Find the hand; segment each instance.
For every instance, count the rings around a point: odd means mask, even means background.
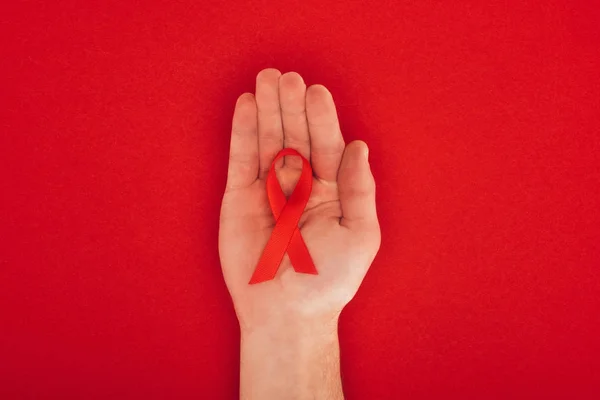
[[[275,69],[265,69],[256,78],[256,94],[244,93],[237,101],[233,118],[227,185],[222,204],[219,237],[219,249],[224,277],[232,297],[242,331],[270,325],[306,320],[335,321],[343,308],[354,296],[380,246],[380,233],[375,204],[375,185],[368,161],[368,148],[364,142],[354,141],[346,146],[341,133],[332,96],[324,86],[314,85],[307,89],[299,74],[291,72],[283,75]],[[274,280],[252,285],[248,283],[275,223],[267,198],[265,182],[269,168],[276,154],[284,147],[294,148],[311,162],[314,174],[312,194],[298,226],[319,274],[309,275],[295,272],[286,253]],[[276,167],[277,176],[286,197],[292,192],[301,170],[301,159],[287,156]]]

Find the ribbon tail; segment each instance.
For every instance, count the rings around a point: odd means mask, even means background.
[[[294,232],[287,251],[292,265],[297,273],[301,273],[317,275],[318,273],[311,256],[298,228],[296,228]]]

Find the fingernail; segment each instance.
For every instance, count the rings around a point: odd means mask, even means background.
[[[364,150],[364,155],[367,160],[369,159],[369,150],[368,146],[365,145]]]

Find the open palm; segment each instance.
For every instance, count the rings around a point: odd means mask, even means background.
[[[358,141],[345,145],[340,129],[332,96],[324,86],[314,85],[307,89],[301,77],[295,73],[282,74],[274,69],[266,69],[257,74],[256,94],[244,93],[237,101],[233,119],[227,187],[222,201],[219,238],[219,250],[224,276],[242,326],[261,324],[267,319],[293,314],[306,316],[327,315],[336,316],[355,294],[379,247],[380,233],[375,207],[375,186],[368,162],[368,150],[365,143]],[[275,155],[283,148],[293,148],[311,162],[314,176],[311,196],[299,223],[300,231],[318,271],[318,275],[299,274],[295,272],[286,254],[274,280],[254,285],[248,283],[275,224],[266,193],[266,177]],[[276,165],[277,176],[286,197],[292,192],[300,174],[302,164],[300,158],[287,156]]]

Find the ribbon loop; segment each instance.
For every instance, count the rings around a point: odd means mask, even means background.
[[[288,253],[291,263],[297,273],[318,274],[312,258],[298,228],[298,224],[308,201],[312,190],[312,169],[309,162],[297,151],[286,147],[278,153],[272,163],[267,178],[267,194],[270,206],[276,222],[270,238],[265,247],[249,283],[254,284],[273,279],[286,252]],[[302,160],[302,169],[300,177],[290,197],[286,198],[277,179],[275,171],[275,162],[285,156],[299,156]]]

